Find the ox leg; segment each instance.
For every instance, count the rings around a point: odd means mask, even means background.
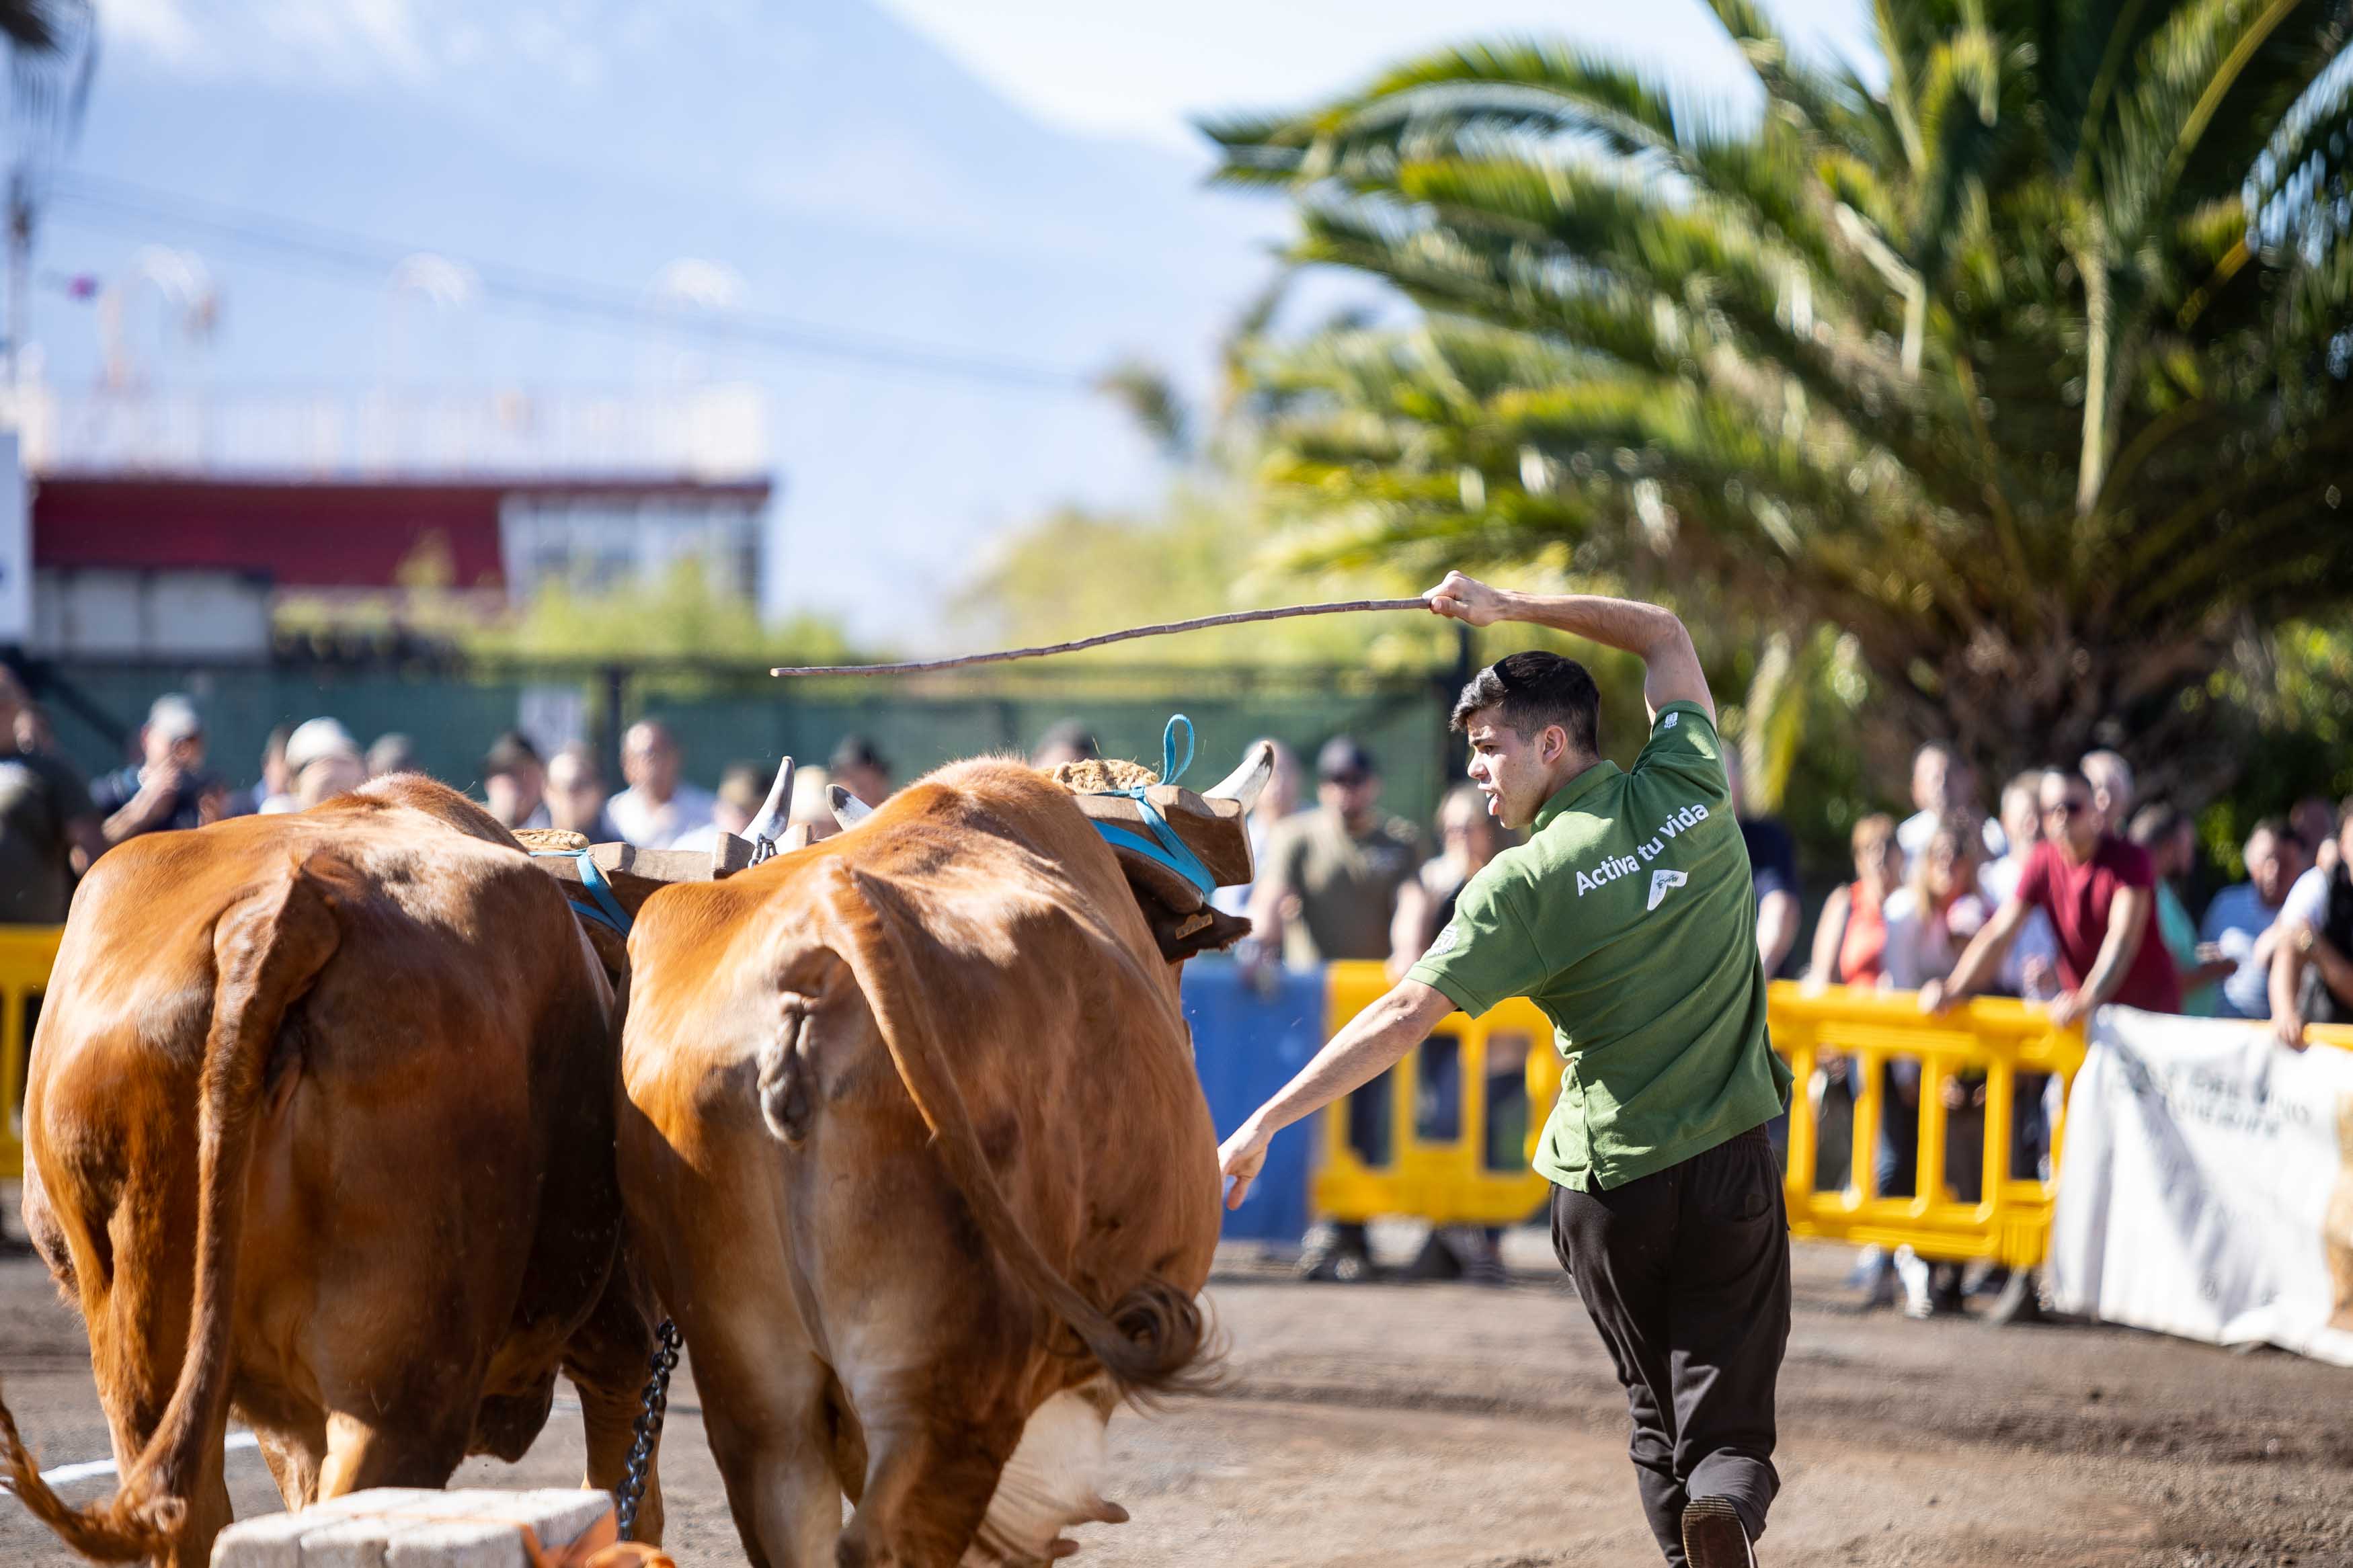
[[[863,1497],[837,1549],[838,1568],[955,1568],[978,1533],[1003,1470],[1022,1436],[1025,1415],[1011,1398],[999,1398],[968,1413],[936,1407],[935,1390],[955,1384],[956,1368],[924,1366],[875,1388],[862,1379],[853,1396],[860,1412],[881,1412],[866,1423],[869,1458]]]
[[[583,1410],[586,1454],[585,1488],[612,1491],[622,1484],[656,1341],[649,1318],[650,1293],[645,1289],[635,1269],[625,1263],[614,1270],[593,1314],[565,1345],[563,1366],[579,1394]],[[634,1539],[651,1544],[661,1542],[664,1518],[657,1449],[638,1510]]]
[[[751,1331],[738,1338],[714,1323],[693,1332],[691,1342],[709,1446],[718,1465],[740,1537],[753,1568],[830,1568],[842,1521],[842,1496],[833,1457],[844,1436],[837,1427],[830,1374],[804,1347],[776,1345],[774,1326],[744,1325]]]
[[[443,1488],[464,1458],[470,1432],[471,1411],[394,1405],[366,1420],[340,1409],[330,1414],[326,1422],[327,1449],[313,1500],[322,1501],[374,1487]]]
[[[255,1428],[260,1451],[288,1511],[298,1511],[316,1501],[326,1443],[323,1422],[313,1429],[299,1433],[257,1425]]]

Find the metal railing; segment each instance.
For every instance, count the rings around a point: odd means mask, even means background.
[[[1926,1258],[1991,1258],[2022,1266],[2038,1262],[2047,1243],[2062,1125],[2050,1127],[2050,1173],[2038,1160],[2016,1171],[2022,1083],[2055,1074],[2063,1087],[2083,1063],[2081,1029],[2052,1030],[2041,1008],[2015,1001],[1982,998],[1933,1018],[1920,1013],[1914,994],[1834,989],[1810,994],[1792,983],[1777,983],[1768,1002],[1773,1043],[1798,1079],[1786,1130],[1786,1197],[1793,1235],[1912,1247]],[[1562,1076],[1549,1022],[1531,1002],[1514,999],[1475,1021],[1452,1014],[1398,1068],[1323,1114],[1314,1199],[1321,1213],[1344,1221],[1408,1214],[1442,1224],[1510,1224],[1534,1214],[1547,1198],[1546,1183],[1525,1165]],[[1891,1067],[1918,1068],[1913,1192],[1882,1194],[1876,1180]],[[1826,1097],[1813,1091],[1835,1064],[1855,1088],[1844,1170],[1820,1160]],[[1335,1030],[1388,988],[1379,965],[1332,965],[1327,1024]],[[1528,1113],[1518,1160],[1502,1165],[1491,1136],[1496,1095],[1525,1092]],[[1954,1121],[1981,1118],[1979,1182],[1956,1181],[1947,1154]],[[1529,1039],[1521,1080],[1486,1070],[1494,1041]],[[1946,1084],[1967,1083],[1972,1100],[1983,1102],[1957,1114],[1945,1106]]]
[[[39,926],[0,926],[0,1180],[22,1177],[24,1151],[22,1104],[29,1054],[31,999],[45,991],[64,928]]]

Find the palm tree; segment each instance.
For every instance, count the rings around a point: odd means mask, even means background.
[[[2353,215],[2344,168],[2348,5],[2277,0],[1876,0],[1883,89],[1851,69],[1797,58],[1750,0],[1711,0],[1766,97],[1755,123],[1680,99],[1641,73],[1565,44],[1467,47],[1401,64],[1362,91],[1305,113],[1213,121],[1225,182],[1283,192],[1298,207],[1297,264],[1345,267],[1392,284],[1420,309],[1405,324],[1345,326],[1258,347],[1250,361],[1268,479],[1316,519],[1303,546],[1323,558],[1527,559],[1565,551],[1573,571],[1742,610],[1749,624],[1841,630],[1870,672],[1879,713],[1912,737],[1952,736],[1989,765],[2072,755],[2120,723],[2146,761],[2176,751],[2199,727],[2211,682],[2253,636],[2353,599],[2346,491],[2353,489],[2353,248],[2334,243]]]

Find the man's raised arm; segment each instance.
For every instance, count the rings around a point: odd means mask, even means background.
[[[1674,614],[1660,606],[1641,602],[1588,595],[1540,595],[1499,589],[1454,571],[1423,596],[1433,612],[1480,627],[1508,619],[1546,626],[1637,655],[1645,662],[1644,695],[1652,718],[1668,703],[1685,700],[1700,706],[1715,723],[1715,709],[1687,629]]]

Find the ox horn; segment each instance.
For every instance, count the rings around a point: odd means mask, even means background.
[[[1226,779],[1204,793],[1204,798],[1231,800],[1240,804],[1246,813],[1251,808],[1271,778],[1275,763],[1273,742],[1262,740],[1254,746],[1239,767]]]
[[[847,829],[873,814],[873,809],[853,795],[844,785],[835,784],[829,787],[828,795],[832,812],[840,826]]]
[[[786,755],[782,758],[778,772],[762,806],[740,836],[754,844],[763,839],[780,841],[789,820],[791,792],[797,765],[793,757]]]

